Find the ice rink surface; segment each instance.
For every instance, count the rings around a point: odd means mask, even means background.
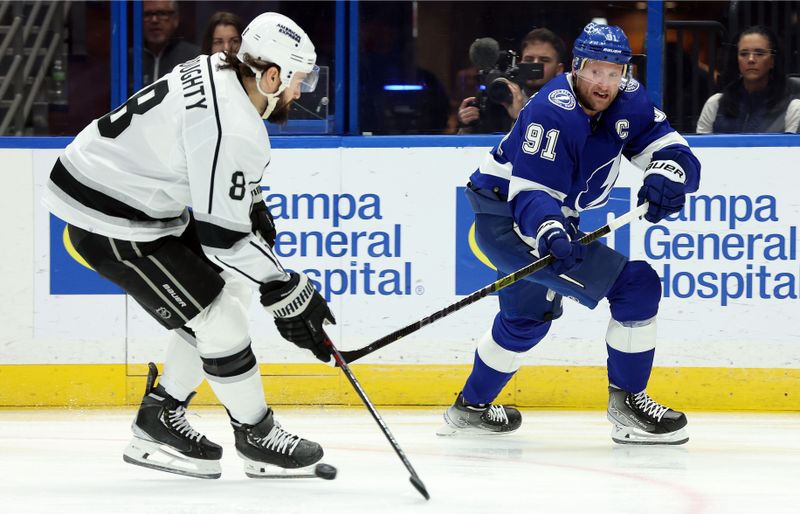
[[[454,514],[479,513],[551,513],[722,514],[767,512],[771,514],[800,512],[800,414],[759,414],[689,413],[690,442],[683,446],[635,447],[612,444],[604,412],[523,411],[523,427],[510,436],[445,438],[434,435],[441,418],[441,409],[398,410],[382,409],[383,416],[430,492],[431,500],[426,502],[408,482],[408,474],[366,409],[278,408],[275,413],[285,429],[321,443],[326,453],[323,461],[338,467],[338,479],[255,480],[246,478],[233,446],[233,436],[222,408],[191,409],[189,418],[193,426],[224,447],[221,480],[191,479],[125,464],[120,457],[129,437],[134,410],[0,410],[0,511],[7,513],[112,513],[121,512],[206,513],[361,513],[430,512]]]

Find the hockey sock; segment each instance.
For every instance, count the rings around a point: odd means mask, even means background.
[[[500,372],[486,365],[476,351],[473,369],[464,386],[462,393],[465,402],[473,405],[486,404],[494,400],[506,384],[513,376],[516,372]]]
[[[202,383],[204,376],[201,359],[196,347],[193,336],[189,333],[181,329],[177,329],[171,334],[164,363],[164,370],[159,382],[169,395],[179,401],[183,401]]]
[[[549,330],[551,322],[539,322],[525,318],[514,318],[506,316],[501,312],[496,315],[492,327],[478,343],[472,372],[468,378],[462,392],[465,401],[474,404],[490,403],[496,397],[519,368],[521,360],[525,353],[541,341]]]
[[[207,375],[209,383],[218,399],[226,408],[234,419],[238,422],[253,425],[262,420],[267,413],[267,409],[262,382],[258,366],[254,366],[248,373],[235,377],[225,378]],[[227,381],[232,379],[236,381]]]
[[[234,281],[227,282],[224,288],[211,304],[187,324],[195,333],[205,375],[220,402],[225,406],[236,421],[247,424],[254,424],[262,420],[267,411],[262,382],[257,361],[251,347],[251,343],[248,333],[248,320],[240,292],[245,291]]]
[[[609,381],[625,391],[636,393],[645,390],[651,372],[655,352],[656,324],[655,319],[636,322],[625,322],[621,323],[611,318],[606,337],[608,356],[607,364]]]

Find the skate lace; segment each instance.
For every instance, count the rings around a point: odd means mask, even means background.
[[[199,442],[203,435],[192,428],[185,416],[186,412],[186,408],[184,406],[180,406],[173,410],[168,410],[170,424],[182,435],[190,439],[193,439]]]
[[[635,406],[644,413],[654,418],[659,422],[663,416],[669,409],[669,408],[660,404],[655,401],[644,391],[633,395],[633,401]]]
[[[267,435],[262,438],[256,438],[256,441],[263,446],[274,451],[285,454],[291,455],[299,443],[301,438],[285,431],[276,423]]]
[[[508,421],[507,413],[502,405],[491,405],[486,414],[488,420],[494,422],[507,423]]]

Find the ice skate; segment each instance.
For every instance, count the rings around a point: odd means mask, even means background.
[[[445,411],[444,416],[445,424],[440,427],[436,433],[441,436],[448,436],[460,434],[507,434],[513,432],[521,426],[521,413],[516,409],[500,405],[489,404],[477,405],[470,405],[465,402],[460,392],[455,403]]]
[[[134,436],[123,454],[124,462],[162,471],[200,478],[219,478],[221,474],[220,461],[223,449],[192,428],[185,416],[187,407],[194,394],[193,392],[185,401],[181,402],[172,397],[160,386],[153,387],[158,374],[155,364],[149,363],[146,391],[136,418],[131,426]]]
[[[673,410],[656,402],[644,391],[635,394],[624,391],[612,385],[609,389],[609,398],[607,416],[612,425],[612,441],[621,444],[661,444],[678,445],[686,443],[689,438],[686,430],[687,420],[683,412]]]
[[[236,451],[244,461],[245,474],[251,478],[302,478],[315,476],[313,465],[321,459],[324,453],[322,447],[317,443],[303,439],[282,429],[280,425],[274,418],[271,407],[264,418],[254,425],[250,425],[231,420],[234,430]]]

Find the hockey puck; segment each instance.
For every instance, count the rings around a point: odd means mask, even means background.
[[[334,466],[322,463],[320,463],[315,466],[314,472],[317,477],[327,480],[331,480],[335,479],[337,474],[337,470]]]

